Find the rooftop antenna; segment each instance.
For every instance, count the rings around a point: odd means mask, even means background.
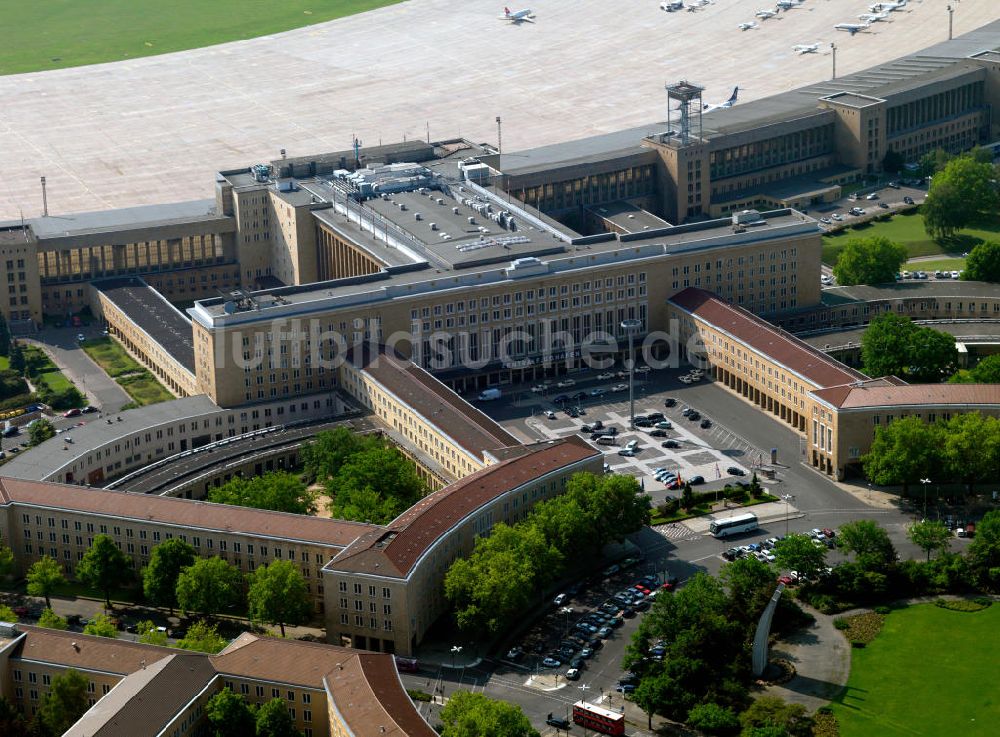
[[[357,167],[360,168],[360,160],[359,155],[360,149],[362,145],[362,141],[358,139],[356,135],[352,135],[353,141],[352,145],[354,153],[355,162]]]
[[[426,121],[426,131],[427,143],[430,144],[431,140],[430,141],[429,121]]]
[[[282,148],[281,150],[280,148],[280,155],[282,159],[286,159],[286,149]]]
[[[46,177],[42,175],[40,179],[41,183],[43,203],[43,217],[47,217],[49,213],[48,214],[47,198]]]
[[[698,126],[697,135],[700,140],[702,136],[702,94],[704,87],[683,80],[673,84],[665,84],[665,88],[668,98],[668,136],[671,128],[671,102],[675,101],[679,103],[676,109],[680,112],[679,125],[679,134],[682,145],[689,144],[692,134],[692,118],[696,117]]]

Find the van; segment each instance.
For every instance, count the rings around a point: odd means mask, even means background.
[[[602,435],[596,438],[596,443],[603,445],[616,445],[616,440],[615,436]]]

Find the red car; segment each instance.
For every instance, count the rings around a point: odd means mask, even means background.
[[[635,584],[634,587],[635,588],[642,592],[643,594],[647,595],[650,593],[650,589],[645,586],[641,584]]]
[[[674,590],[675,586],[676,585],[672,582],[669,581],[664,583],[660,586],[660,589],[669,592]]]
[[[835,537],[836,533],[832,529],[828,528],[822,528],[822,532],[827,538],[831,539]]]
[[[783,575],[777,579],[778,582],[787,586],[793,585],[794,583],[793,579],[787,575]]]
[[[72,408],[63,413],[63,417],[68,418],[76,417],[81,415],[82,413],[81,409],[77,408]]]

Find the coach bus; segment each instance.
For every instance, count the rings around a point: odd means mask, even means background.
[[[573,705],[573,721],[587,729],[606,734],[620,737],[624,735],[625,725],[624,714],[582,701],[579,701]]]
[[[715,537],[720,538],[752,531],[758,529],[758,517],[753,513],[747,513],[712,521],[710,525],[710,531]]]

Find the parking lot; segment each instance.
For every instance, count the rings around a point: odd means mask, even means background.
[[[531,403],[532,414],[524,423],[538,438],[557,439],[580,433],[604,452],[608,471],[635,476],[657,504],[669,494],[666,484],[656,480],[654,470],[663,469],[675,472],[682,482],[690,480],[709,489],[718,488],[740,476],[729,472],[730,467],[749,475],[753,467],[766,461],[768,454],[695,406],[689,405],[667,391],[657,391],[656,384],[688,373],[688,369],[665,369],[644,376],[636,381],[635,410],[637,417],[653,415],[648,426],[629,430],[629,403],[627,390],[610,392],[611,387],[622,383],[620,379],[598,379],[596,372],[574,376],[574,386],[560,388],[554,385],[542,394],[517,393],[517,404]],[[603,432],[617,430],[617,434],[599,442],[585,428],[593,429],[599,421]],[[574,398],[565,404],[552,401],[562,395],[572,396],[586,393],[586,398]],[[589,396],[594,388],[609,389],[603,396]],[[635,443],[635,455],[621,455],[631,444]],[[688,409],[699,413],[692,419],[684,414]]]

